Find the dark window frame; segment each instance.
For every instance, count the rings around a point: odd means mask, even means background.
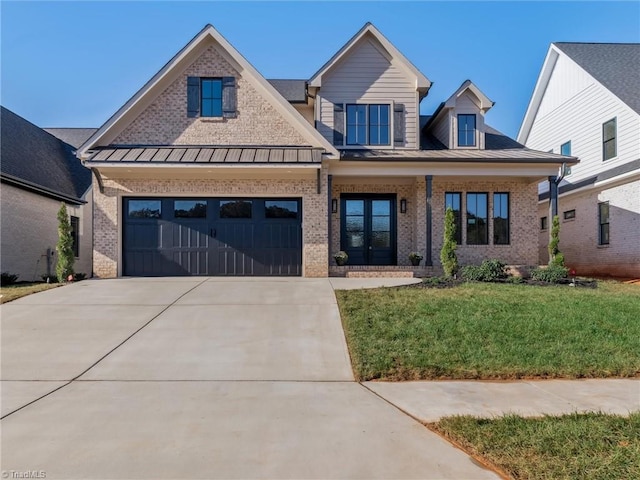
[[[493,245],[510,245],[510,221],[511,217],[510,198],[510,192],[493,192],[493,207],[492,211],[493,223]],[[496,196],[506,196],[506,241],[498,241],[496,230],[497,230],[496,225],[497,220],[503,218],[496,216]],[[505,212],[499,212],[500,214]]]
[[[604,202],[598,202],[598,245],[604,246],[610,244],[610,219],[609,202],[608,201]],[[606,206],[606,219],[603,219],[603,206]],[[606,235],[604,234],[606,229]]]
[[[489,224],[488,220],[489,212],[489,192],[467,192],[466,195],[466,245],[489,245]],[[476,222],[472,224],[468,223],[471,219],[471,213],[469,209],[471,204],[477,211],[478,199],[477,195],[484,195],[486,216],[484,217],[480,217],[476,214],[473,215]],[[480,229],[478,228],[479,222],[477,222],[478,219],[484,220],[484,241],[472,242],[476,237],[480,237]],[[472,195],[476,196],[475,201],[470,203],[470,196]],[[470,234],[475,229],[475,234]]]
[[[73,243],[72,244],[72,248],[75,258],[79,258],[80,234],[80,219],[76,216],[70,215],[70,220],[72,239]]]
[[[391,120],[392,105],[387,103],[349,103],[344,105],[344,110],[345,120],[344,125],[345,129],[343,139],[344,145],[352,147],[363,146],[391,146],[391,126],[392,118]],[[376,143],[371,143],[371,131],[372,127],[377,127],[378,131],[378,140],[381,136],[382,129],[386,127],[387,133],[387,142],[383,143],[379,141]],[[371,112],[372,108],[378,108],[378,122],[374,124],[371,123]],[[364,123],[358,122],[358,115],[357,111],[361,106],[364,110]],[[356,142],[349,142],[350,130],[356,128]],[[386,123],[381,120],[381,107],[387,107]],[[364,141],[359,141],[358,134],[358,128],[364,127]],[[354,108],[356,112],[355,117],[355,121],[350,121],[350,117],[349,113]]]
[[[200,116],[204,118],[223,118],[223,79],[220,77],[200,77]],[[204,86],[205,82],[214,82],[219,83],[220,94],[219,98],[213,94],[214,90],[213,85],[211,87],[212,92],[211,97],[205,97],[204,92]],[[217,102],[219,102],[219,115],[204,115],[204,101],[212,101],[212,114],[215,110],[214,106],[217,106]]]
[[[462,215],[463,209],[462,196],[462,192],[445,192],[445,202],[444,200],[445,213],[450,204],[449,200],[449,196],[453,197],[457,197],[459,205],[459,209],[456,214],[456,210],[454,208],[455,224],[456,228],[455,237],[457,245],[462,245],[462,238],[463,234],[462,223]]]
[[[548,230],[548,217],[546,216],[542,217],[540,217],[540,230],[545,231],[543,230]]]
[[[568,220],[574,220],[576,217],[576,211],[575,209],[571,209],[563,212],[563,220],[567,221]]]
[[[602,124],[602,155],[603,161],[606,161],[616,157],[617,155],[617,116],[607,121]],[[613,123],[614,135],[610,138],[606,138],[606,126],[611,123]],[[607,156],[607,145],[612,142],[613,144],[613,153],[611,156]]]
[[[476,147],[477,143],[477,114],[457,114],[457,147]],[[466,121],[464,130],[461,126],[461,118],[473,118],[473,129],[468,128],[468,124]],[[472,143],[466,143],[469,139],[470,133],[472,136]],[[464,138],[465,143],[461,143],[461,138]]]

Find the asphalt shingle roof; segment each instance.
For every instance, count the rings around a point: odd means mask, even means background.
[[[554,42],[555,46],[561,50],[637,113],[640,113],[640,43],[626,44],[602,43],[582,43]]]
[[[47,195],[71,201],[82,202],[82,196],[91,184],[91,173],[75,155],[75,148],[5,108],[1,106],[1,132],[0,173],[3,181],[33,189]]]
[[[99,129],[95,128],[42,128],[47,132],[73,147],[78,148]]]
[[[307,99],[306,92],[306,80],[288,79],[268,79],[267,81],[288,101],[291,103],[306,103]]]

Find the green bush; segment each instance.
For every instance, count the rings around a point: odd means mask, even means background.
[[[508,275],[506,271],[506,264],[496,259],[484,260],[480,266],[470,265],[463,267],[462,274],[463,278],[468,281],[493,282],[498,280],[507,278]]]
[[[446,209],[444,228],[444,239],[440,254],[440,258],[443,268],[445,277],[452,277],[456,275],[459,267],[456,252],[457,245],[455,238],[455,216],[453,211],[450,207]]]
[[[19,276],[20,275],[10,273],[8,272],[2,272],[0,275],[0,285],[2,286],[6,286],[11,285],[16,283]]]
[[[564,255],[560,252],[559,247],[559,241],[560,223],[559,218],[556,214],[553,218],[552,223],[551,236],[548,247],[549,257],[549,265],[552,265],[560,267],[564,267]]]
[[[563,279],[567,278],[568,272],[568,268],[562,266],[556,265],[550,265],[545,268],[538,268],[534,269],[531,273],[531,277],[533,280],[545,282],[550,283],[558,283]]]
[[[58,283],[58,277],[55,275],[48,275],[46,274],[41,276],[42,280],[46,283]]]

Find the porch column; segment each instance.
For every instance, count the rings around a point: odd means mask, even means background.
[[[558,185],[556,176],[549,176],[549,194],[550,192],[549,201],[549,216],[550,214],[549,222],[551,223],[554,216],[558,215]]]
[[[433,266],[432,251],[432,209],[431,205],[432,191],[432,175],[425,175],[426,187],[426,245],[425,266]]]
[[[332,244],[332,176],[330,173],[327,177],[327,197],[328,201],[327,208],[328,235],[328,265],[331,266],[331,262],[332,254],[331,250]]]

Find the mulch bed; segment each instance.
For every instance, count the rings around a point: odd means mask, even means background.
[[[575,278],[577,279],[569,278],[563,279],[556,283],[551,283],[530,279],[523,279],[516,281],[509,279],[500,279],[493,282],[484,282],[488,283],[517,284],[522,285],[545,286],[563,285],[570,287],[597,288],[598,284],[597,280]],[[459,278],[429,277],[424,277],[420,283],[412,284],[403,286],[400,288],[452,288],[465,283],[465,280]]]

